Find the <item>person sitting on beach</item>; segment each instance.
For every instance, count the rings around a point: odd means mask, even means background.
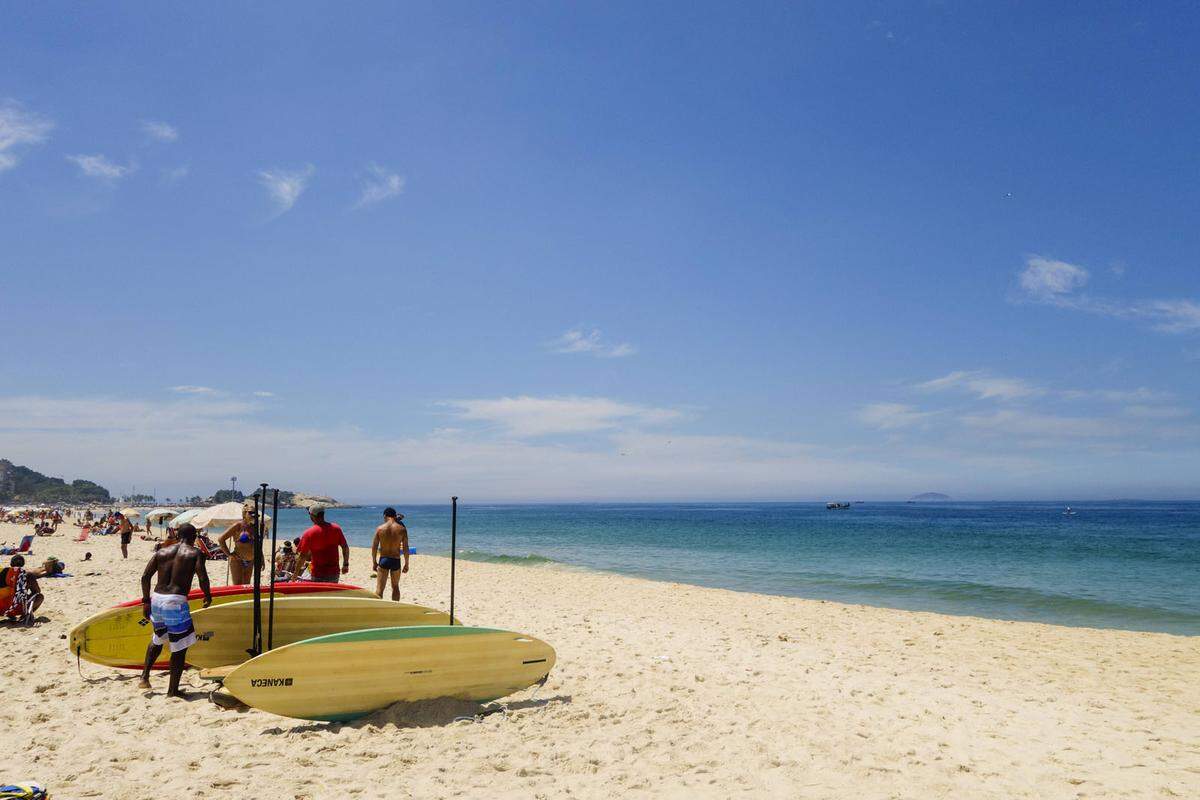
[[[253,516],[253,504],[247,503],[243,506],[243,520],[233,524],[220,536],[217,543],[221,550],[229,558],[230,578],[233,584],[248,584],[252,579],[255,554],[253,538],[254,525]],[[234,541],[232,549],[228,543]]]
[[[396,512],[394,508],[389,507],[384,510],[384,523],[377,527],[372,545],[372,561],[377,574],[377,586],[376,595],[382,599],[384,589],[390,576],[392,590],[391,597],[393,601],[399,601],[400,597],[399,582],[401,573],[407,573],[409,568],[409,556],[408,533],[405,525],[401,522],[403,515]]]
[[[302,572],[306,564],[311,561],[311,580],[317,582],[328,582],[335,583],[339,581],[338,563],[337,556],[340,548],[343,558],[341,573],[346,574],[349,569],[349,548],[341,528],[337,524],[326,522],[324,518],[325,506],[315,505],[308,510],[313,525],[302,534],[298,548],[299,554],[297,571]]]
[[[10,566],[0,570],[0,614],[9,614],[12,610],[12,605],[17,599],[17,592],[22,572],[25,576],[25,589],[28,594],[27,602],[29,606],[28,610],[23,609],[32,625],[33,616],[45,600],[40,590],[35,572],[24,569],[26,561],[22,555],[14,555],[10,561]]]
[[[156,550],[149,560],[141,578],[143,617],[152,623],[152,638],[146,652],[146,660],[138,688],[151,689],[149,678],[151,669],[161,653],[163,645],[169,643],[171,653],[168,697],[182,697],[179,688],[180,677],[186,662],[186,651],[196,640],[188,599],[193,577],[197,578],[204,597],[203,607],[207,608],[212,603],[212,595],[203,553],[195,547],[196,530],[191,524],[184,524],[179,530],[180,542]],[[157,582],[153,594],[150,589],[151,579],[157,575]]]
[[[288,581],[295,580],[296,567],[297,563],[297,554],[291,541],[285,541],[276,561],[276,579]]]

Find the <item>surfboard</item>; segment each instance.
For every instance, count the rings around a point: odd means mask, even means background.
[[[70,651],[84,660],[106,666],[129,669],[143,669],[146,649],[151,639],[151,626],[142,614],[140,599],[135,599],[98,613],[78,624],[70,633],[68,638]],[[375,597],[369,590],[347,584],[308,582],[276,583],[275,589],[278,596],[339,594],[344,596]],[[246,600],[252,596],[252,587],[245,585],[212,587],[213,605]],[[194,613],[203,606],[203,594],[199,589],[189,592],[189,606]],[[165,647],[163,653],[154,669],[167,669],[170,655],[169,648]],[[262,612],[266,615],[266,598]]]
[[[449,614],[427,607],[372,598],[321,595],[309,596],[277,597],[274,604],[272,646],[278,647],[323,635],[370,628],[422,625],[449,625]],[[187,663],[202,669],[240,663],[250,658],[246,651],[251,639],[253,601],[242,600],[197,611],[192,615],[198,641],[188,650]],[[265,644],[267,633],[267,604],[263,600],[263,635]]]
[[[225,677],[224,690],[247,705],[282,716],[321,721],[336,721],[358,718],[397,702],[452,698],[482,702],[502,697],[533,685],[546,677],[557,660],[552,646],[530,636],[507,630],[457,626],[388,627],[345,632],[312,638],[281,647],[244,662]]]

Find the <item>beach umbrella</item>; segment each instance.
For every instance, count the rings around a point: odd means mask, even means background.
[[[169,521],[168,526],[177,528],[183,524],[191,521],[202,509],[196,508],[191,508],[180,513]]]
[[[120,510],[121,514],[126,517],[140,517],[141,513],[137,510],[133,508],[125,508]]]
[[[153,522],[170,517],[174,517],[178,515],[179,512],[177,510],[161,508],[156,508],[146,514],[146,520]]]
[[[244,507],[242,502],[233,501],[213,506],[202,510],[190,520],[191,524],[198,528],[217,527],[228,526],[241,521]],[[269,515],[263,514],[264,519],[269,520]]]

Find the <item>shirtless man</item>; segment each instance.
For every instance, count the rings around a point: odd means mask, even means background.
[[[401,573],[407,573],[409,569],[409,546],[406,526],[401,522],[403,515],[398,515],[393,508],[389,507],[384,510],[385,522],[376,529],[372,547],[372,561],[377,574],[377,594],[381,599],[390,573],[393,601],[400,601],[399,581]],[[401,555],[403,562],[401,566]]]
[[[231,526],[218,538],[218,545],[229,557],[230,578],[233,584],[247,584],[252,580],[255,551],[253,537],[254,526],[253,521],[253,504],[244,504],[242,521]],[[229,540],[234,540],[233,548],[229,546]]]
[[[146,652],[146,659],[139,688],[150,689],[150,670],[159,657],[164,643],[169,642],[171,652],[168,697],[183,697],[179,690],[179,683],[186,659],[187,648],[196,641],[188,600],[193,576],[197,577],[204,596],[203,608],[207,608],[213,601],[203,553],[195,548],[196,530],[191,524],[185,524],[179,528],[179,542],[156,551],[148,563],[141,579],[143,616],[152,623],[153,636]],[[157,582],[154,593],[150,591],[151,578],[157,575]]]
[[[117,518],[119,523],[118,532],[120,535],[120,546],[123,558],[128,558],[128,546],[132,539],[133,527],[129,520],[125,515],[118,513]]]

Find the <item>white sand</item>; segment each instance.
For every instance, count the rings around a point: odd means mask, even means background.
[[[392,709],[352,724],[311,724],[257,712],[221,712],[198,692],[210,686],[188,672],[197,700],[165,699],[166,674],[155,674],[153,692],[136,689],[136,674],[85,664],[80,678],[64,637],[73,624],[99,609],[138,596],[138,579],[152,545],[135,540],[130,560],[121,562],[116,536],[92,540],[93,566],[80,561],[84,547],[66,542],[78,531],[65,525],[57,536],[37,539],[34,553],[63,557],[76,577],[43,582],[48,599],[33,630],[1,627],[0,781],[31,778],[49,785],[55,798],[123,798],[564,797],[1061,798],[1200,797],[1200,638],[1082,629],[896,611],[659,583],[605,574],[460,562],[456,613],[465,622],[528,632],[556,646],[559,664],[533,701],[528,692],[508,699],[509,714],[453,723],[463,704],[433,704],[414,710]],[[420,555],[403,587],[403,600],[446,607],[449,561]],[[369,556],[355,548],[350,580],[368,586]],[[23,529],[0,525],[0,540],[14,542]]]

